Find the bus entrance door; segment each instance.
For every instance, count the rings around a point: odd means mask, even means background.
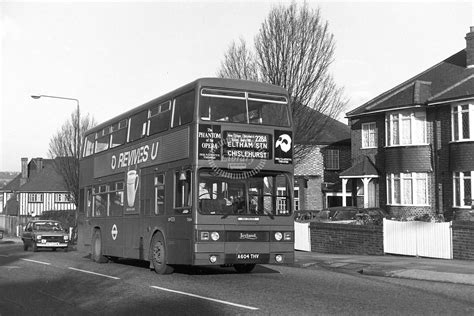
[[[167,243],[169,256],[168,261],[169,263],[192,264],[191,246],[193,226],[192,213],[188,210],[189,214],[173,214],[167,216]]]

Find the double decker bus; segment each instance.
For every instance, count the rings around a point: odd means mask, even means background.
[[[85,247],[90,245],[91,259],[98,263],[117,258],[131,258],[149,261],[151,269],[160,274],[171,273],[174,265],[203,265],[232,266],[239,272],[248,273],[258,264],[286,264],[294,262],[293,185],[293,127],[286,89],[277,86],[250,81],[212,78],[201,78],[90,129],[85,136],[83,153],[80,162],[80,208],[84,213],[85,219],[82,230]]]

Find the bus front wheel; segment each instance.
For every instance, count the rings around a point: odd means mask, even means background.
[[[105,263],[108,261],[106,257],[102,255],[102,245],[101,234],[100,230],[96,229],[93,234],[91,244],[91,258],[94,262],[101,263]]]
[[[234,264],[234,269],[239,273],[249,273],[254,269],[256,265],[254,264]]]
[[[158,274],[169,274],[173,272],[173,268],[166,264],[167,258],[167,251],[165,242],[164,238],[162,234],[158,232],[153,236],[150,247],[150,260],[155,272]]]

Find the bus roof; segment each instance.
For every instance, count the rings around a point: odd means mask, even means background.
[[[284,88],[274,85],[255,81],[235,79],[217,78],[200,78],[165,94],[147,102],[146,103],[135,107],[126,112],[97,125],[86,132],[86,135],[96,132],[113,123],[129,117],[135,113],[139,112],[148,108],[153,104],[162,101],[164,101],[189,90],[196,87],[209,87],[233,89],[251,91],[264,91],[269,93],[282,94],[286,94],[287,92]]]

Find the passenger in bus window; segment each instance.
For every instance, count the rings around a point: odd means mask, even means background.
[[[233,204],[234,208],[234,213],[236,213],[240,214],[245,213],[245,198],[240,196],[235,199]]]

